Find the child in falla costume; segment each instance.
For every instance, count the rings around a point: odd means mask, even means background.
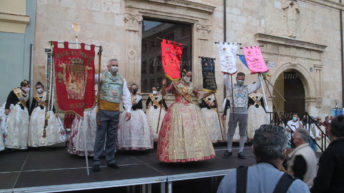
[[[169,108],[165,116],[159,133],[158,146],[158,159],[163,162],[187,162],[211,159],[216,156],[214,150],[207,127],[202,117],[199,107],[193,104],[191,98],[191,94],[199,96],[198,92],[194,88],[191,81],[192,72],[188,71],[183,77],[182,79],[171,83],[167,88],[163,87],[162,94],[164,95],[168,92],[172,92],[175,96],[175,102]],[[166,80],[165,79],[162,86],[166,86]]]
[[[57,114],[55,114],[53,110],[46,109],[47,107],[47,93],[44,89],[44,85],[40,82],[37,82],[35,86],[36,92],[31,105],[30,112],[31,114],[29,128],[28,146],[31,147],[49,146],[52,145],[65,142],[66,140],[66,133],[61,120],[60,119]]]
[[[152,94],[150,94],[146,102],[146,109],[147,109],[146,113],[149,124],[151,130],[153,135],[154,141],[157,141],[162,121],[168,108],[165,102],[165,101],[159,93],[156,87],[152,87]]]
[[[151,130],[150,130],[147,118],[145,114],[142,110],[142,96],[137,94],[138,88],[136,84],[132,84],[130,87],[132,105],[131,118],[129,121],[126,121],[123,112],[120,116],[118,135],[117,140],[118,138],[118,149],[127,150],[145,150],[153,148],[153,138]]]
[[[217,102],[215,99],[214,93],[207,93],[202,99],[200,106],[203,118],[206,124],[210,134],[211,140],[214,143],[222,141],[222,135],[221,131],[222,127],[221,122],[220,122],[217,110]]]
[[[29,102],[29,97],[30,85],[29,81],[25,80],[20,83],[20,87],[13,89],[8,95],[5,107],[5,114],[8,115],[7,124],[7,128],[5,128],[6,141],[5,145],[7,148],[18,149],[27,149],[27,144],[29,124],[29,114],[28,110]]]
[[[253,140],[254,134],[256,129],[258,129],[261,125],[270,123],[269,122],[269,118],[265,110],[265,106],[262,94],[255,92],[249,95],[248,121],[247,130],[247,136],[249,140]]]

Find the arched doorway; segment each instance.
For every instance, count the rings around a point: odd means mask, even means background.
[[[280,74],[276,80],[274,85],[276,90],[284,97],[286,101],[284,101],[282,97],[274,90],[274,97],[273,101],[274,105],[274,112],[279,112],[283,114],[285,119],[290,119],[293,113],[297,113],[301,117],[305,112],[305,90],[304,85],[302,81],[302,74],[297,71],[293,69],[289,69]]]

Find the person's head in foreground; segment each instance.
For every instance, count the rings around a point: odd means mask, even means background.
[[[281,164],[286,156],[287,141],[287,137],[285,133],[285,129],[283,127],[271,125],[265,125],[265,124],[260,126],[260,128],[255,131],[255,133],[253,141],[253,151],[256,158],[257,163],[264,162],[270,163],[279,168]]]
[[[296,146],[297,147],[305,143],[309,143],[310,135],[308,131],[306,129],[302,128],[297,128],[299,129],[296,129],[293,135],[293,140]]]
[[[331,120],[330,129],[329,135],[330,134],[332,140],[335,140],[339,138],[343,138],[344,136],[344,116],[342,115],[340,115]]]

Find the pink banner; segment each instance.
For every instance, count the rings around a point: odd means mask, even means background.
[[[256,46],[252,47],[244,47],[243,49],[246,61],[249,69],[250,69],[251,73],[251,74],[268,72],[269,70],[266,65],[259,46]]]

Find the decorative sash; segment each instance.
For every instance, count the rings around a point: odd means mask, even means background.
[[[191,103],[192,101],[191,96],[189,92],[190,88],[192,88],[192,86],[188,86],[188,87],[184,85],[184,84],[179,81],[177,82],[172,82],[172,83],[179,94],[181,94],[185,99],[186,100]]]
[[[37,95],[33,98],[37,101],[39,107],[39,105],[40,105],[44,107],[46,107],[46,93],[45,90],[41,96],[39,94],[35,94]]]
[[[25,108],[26,107],[26,103],[28,99],[28,95],[24,95],[21,90],[20,88],[14,88],[13,91],[14,93],[17,97],[19,101],[18,104],[22,104]]]
[[[160,107],[159,101],[160,97],[159,96],[157,100],[156,100],[154,95],[152,94],[149,95],[149,96],[154,106]]]

